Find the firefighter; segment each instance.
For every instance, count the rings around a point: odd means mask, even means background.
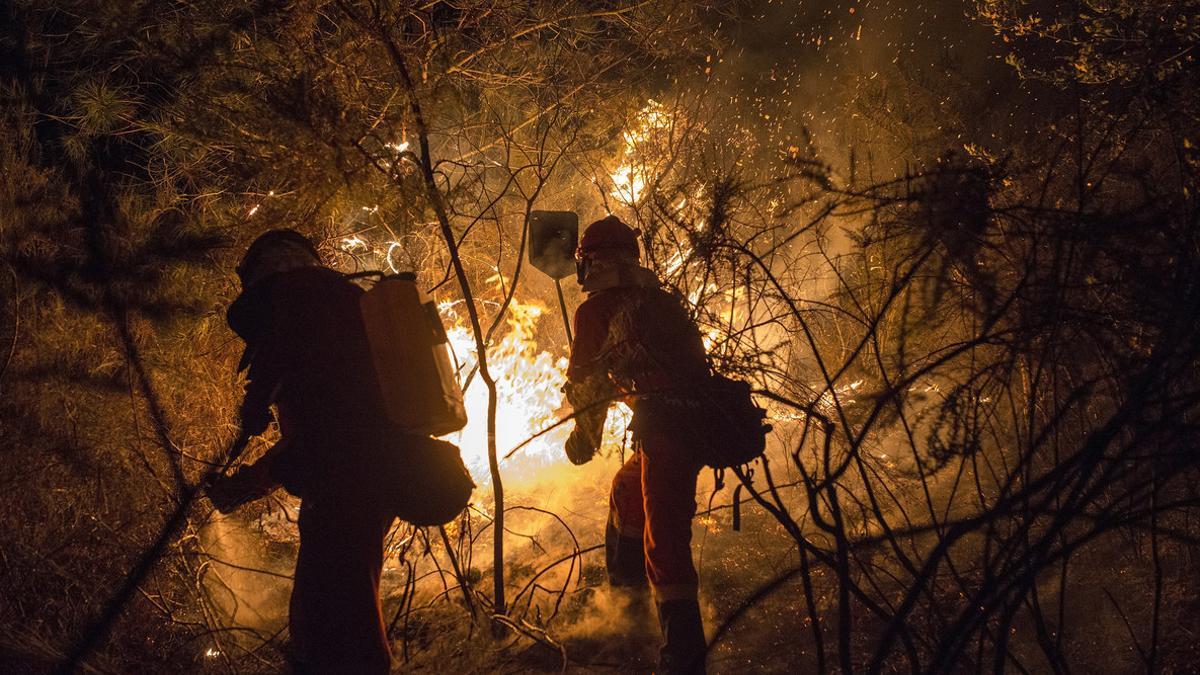
[[[678,300],[662,288],[655,274],[640,265],[638,233],[612,215],[586,227],[577,252],[578,278],[587,298],[576,311],[566,393],[576,415],[576,426],[566,444],[566,455],[577,466],[591,460],[599,446],[609,403],[620,396],[632,401],[635,452],[613,478],[606,535],[606,563],[611,585],[652,590],[664,640],[660,653],[661,673],[703,673],[706,647],[698,601],[698,581],[691,555],[691,522],[696,510],[695,493],[700,464],[690,449],[685,424],[688,392],[708,376],[708,364],[699,331]]]
[[[208,492],[213,504],[226,514],[245,502],[266,495],[280,485],[301,499],[299,521],[300,543],[289,610],[289,629],[298,673],[388,673],[391,661],[378,595],[385,539],[394,517],[366,488],[382,459],[378,440],[389,435],[382,399],[374,385],[370,353],[359,309],[360,288],[324,265],[310,240],[292,230],[273,230],[254,240],[237,269],[243,289],[226,314],[230,326],[247,344],[238,370],[249,369],[240,415],[243,433],[253,436],[266,432],[272,420],[271,405],[275,406],[281,440],[258,461],[215,483]]]

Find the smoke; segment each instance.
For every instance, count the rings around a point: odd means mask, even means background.
[[[588,589],[582,600],[582,607],[572,618],[572,622],[562,629],[561,638],[579,659],[594,663],[629,662],[635,659],[644,663],[653,663],[654,647],[660,640],[655,609],[648,591],[629,590],[603,584]]]
[[[198,537],[207,565],[203,578],[206,595],[220,619],[218,623],[229,628],[228,638],[218,633],[219,638],[232,639],[247,648],[257,647],[281,631],[287,622],[296,535],[294,522],[297,512],[294,505],[284,503],[272,504],[255,519],[251,520],[240,514],[222,515],[216,514],[199,530]]]

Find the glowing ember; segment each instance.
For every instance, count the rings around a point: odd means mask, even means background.
[[[342,239],[340,243],[340,248],[344,251],[354,254],[362,253],[370,250],[369,246],[363,238],[357,235],[352,235]]]
[[[860,379],[839,387],[834,387],[832,391],[826,389],[816,402],[816,407],[820,410],[828,415],[833,413],[836,409],[834,399],[835,395],[842,406],[854,404],[856,402],[853,398],[849,398],[862,387],[864,381]],[[819,385],[813,385],[813,389],[824,389],[824,387]]]

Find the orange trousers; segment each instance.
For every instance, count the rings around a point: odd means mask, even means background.
[[[391,656],[378,594],[384,551],[384,541],[393,519],[360,497],[333,494],[306,498],[302,502],[299,520],[300,544],[290,605],[289,625],[293,644],[300,658],[295,669],[300,673],[363,675],[387,674],[390,670]]]
[[[641,539],[642,547],[622,547],[610,561],[610,574],[614,566],[629,569],[630,556],[644,556],[644,572],[659,603],[675,600],[696,600],[698,580],[691,553],[691,522],[696,510],[695,493],[700,466],[691,455],[688,446],[672,434],[647,429],[639,434],[640,448],[617,472],[611,489],[609,527],[624,541]]]

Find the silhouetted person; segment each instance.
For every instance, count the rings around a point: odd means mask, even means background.
[[[237,270],[244,290],[228,309],[228,324],[247,344],[239,369],[250,369],[240,416],[244,432],[252,436],[265,432],[271,420],[271,405],[276,408],[282,440],[259,461],[216,483],[209,492],[214,505],[225,513],[280,486],[302,498],[299,519],[300,543],[288,621],[298,669],[301,673],[388,673],[391,655],[377,595],[387,534],[394,516],[370,486],[377,485],[385,439],[392,435],[376,384],[358,301],[364,290],[324,265],[312,243],[294,230],[275,230],[262,235],[250,246]]]
[[[706,647],[697,596],[697,574],[691,558],[691,522],[696,510],[695,491],[700,464],[689,442],[684,413],[698,386],[708,378],[708,364],[699,331],[677,298],[663,290],[654,272],[640,266],[637,233],[612,215],[587,227],[578,248],[579,280],[588,297],[576,312],[567,389],[568,399],[577,413],[576,426],[565,448],[570,461],[581,465],[592,458],[600,444],[609,402],[618,396],[632,394],[635,453],[618,471],[613,481],[606,535],[606,561],[611,584],[642,589],[650,582],[665,643],[660,652],[660,673],[703,673]]]

